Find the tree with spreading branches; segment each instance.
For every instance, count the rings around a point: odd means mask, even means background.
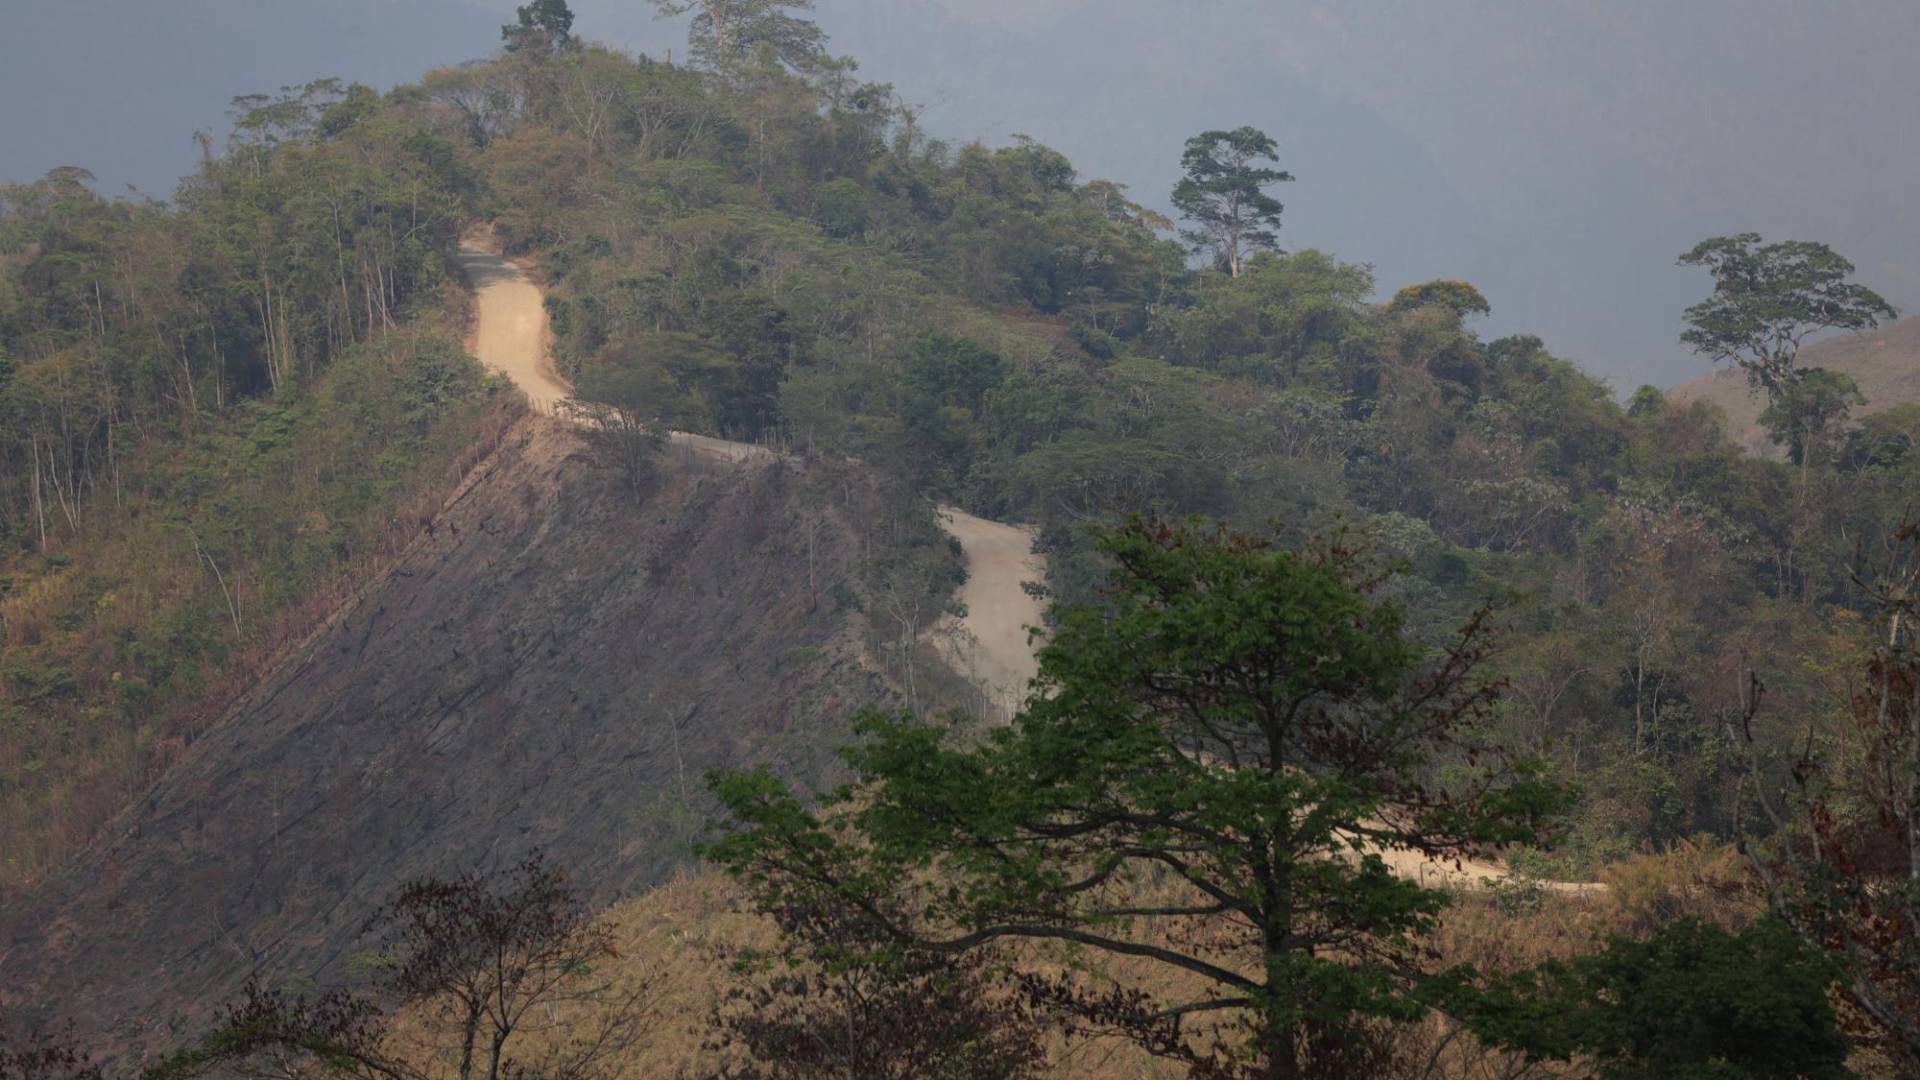
[[[517,8],[515,23],[503,26],[501,32],[503,47],[510,52],[532,51],[541,52],[558,51],[574,47],[572,28],[575,17],[565,0],[531,0]]]
[[[814,0],[650,0],[662,18],[693,13],[688,36],[694,59],[705,67],[717,69],[752,58],[763,49],[769,50],[775,59],[795,70],[804,69],[824,55],[826,36],[816,23],[796,12],[811,12]]]
[[[1111,571],[1106,605],[1064,608],[1026,706],[1009,727],[967,744],[940,725],[869,713],[857,725],[865,740],[846,753],[857,781],[817,810],[766,771],[717,775],[714,787],[733,818],[725,836],[705,850],[770,906],[832,907],[866,923],[889,948],[958,953],[1013,943],[1134,958],[1162,967],[1191,992],[1164,1000],[1134,988],[1091,985],[1072,973],[1021,979],[1027,998],[1080,1032],[1117,1034],[1215,1077],[1329,1076],[1365,1066],[1379,1023],[1422,1015],[1416,989],[1428,959],[1420,942],[1449,897],[1393,872],[1382,855],[1401,851],[1436,860],[1465,858],[1485,844],[1533,839],[1565,804],[1564,791],[1475,739],[1498,688],[1480,674],[1489,639],[1484,614],[1436,649],[1413,640],[1402,607],[1381,595],[1387,572],[1336,534],[1295,550],[1261,536],[1139,519],[1100,537]]]
[[[1731,363],[1745,372],[1752,387],[1774,400],[1803,376],[1795,362],[1803,342],[1813,334],[1832,329],[1865,330],[1897,317],[1897,311],[1873,290],[1848,280],[1855,273],[1853,264],[1822,243],[1799,241],[1764,243],[1757,233],[1707,239],[1679,258],[1679,265],[1706,269],[1714,279],[1714,294],[1683,313],[1688,326],[1679,340],[1714,363]]]

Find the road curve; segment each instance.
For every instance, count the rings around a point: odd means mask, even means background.
[[[1045,561],[1034,553],[1029,529],[985,520],[948,506],[939,508],[942,525],[961,545],[968,578],[957,596],[967,611],[963,618],[943,620],[932,635],[938,648],[958,672],[978,685],[1002,720],[1012,715],[1022,702],[1038,666],[1028,628],[1041,625],[1042,603],[1021,586],[1045,580]],[[548,325],[542,294],[523,268],[494,251],[489,233],[477,230],[464,237],[457,260],[475,288],[475,318],[468,349],[488,367],[520,386],[538,412],[553,415],[573,391],[554,369],[548,356]],[[1431,886],[1464,889],[1480,888],[1482,879],[1502,880],[1510,875],[1502,866],[1487,862],[1469,862],[1462,865],[1432,861],[1412,852],[1386,851],[1379,854],[1396,873]],[[710,458],[732,462],[768,460],[776,455],[765,447],[676,432],[671,441]],[[1589,883],[1542,883],[1552,891],[1582,895],[1606,891],[1606,885]]]
[[[946,620],[933,632],[938,647],[961,674],[981,687],[989,701],[1011,715],[1037,668],[1027,630],[1041,623],[1041,603],[1022,588],[1024,582],[1044,580],[1044,562],[1032,553],[1032,536],[1026,529],[984,520],[944,506],[940,511],[943,525],[960,543],[969,578],[958,595],[968,614],[960,620]],[[553,416],[573,391],[552,365],[548,353],[548,323],[542,293],[523,268],[496,251],[489,231],[476,229],[463,238],[457,261],[475,290],[475,315],[468,348],[489,369],[507,377],[525,393],[536,411]],[[730,462],[772,459],[774,452],[761,446],[675,432],[671,442],[713,459]]]

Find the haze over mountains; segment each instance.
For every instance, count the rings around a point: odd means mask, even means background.
[[[1829,242],[1860,265],[1862,277],[1905,309],[1920,302],[1920,220],[1902,210],[1920,158],[1920,115],[1907,107],[1920,85],[1906,48],[1920,36],[1920,6],[1893,0],[1814,6],[1783,0],[1705,0],[1680,6],[1645,0],[1606,5],[1475,0],[1446,5],[1052,0],[821,0],[817,16],[840,50],[929,107],[927,125],[954,140],[1028,134],[1062,150],[1087,171],[1128,183],[1142,199],[1164,204],[1184,137],[1203,127],[1254,123],[1273,131],[1298,182],[1286,187],[1288,246],[1319,246],[1375,264],[1383,290],[1441,275],[1473,279],[1494,302],[1487,332],[1536,331],[1558,352],[1611,376],[1619,388],[1680,382],[1701,370],[1674,342],[1680,309],[1704,292],[1706,283],[1672,263],[1698,237],[1744,229]],[[0,179],[27,180],[60,163],[87,165],[110,191],[128,182],[162,195],[194,159],[184,131],[221,128],[230,96],[329,73],[384,85],[489,50],[513,0],[177,0],[81,0],[28,6],[0,44],[0,93],[44,105],[0,117]],[[637,0],[581,0],[578,27],[586,36],[661,55],[683,42],[682,29]],[[1849,64],[1806,65],[1812,56],[1848,55]]]

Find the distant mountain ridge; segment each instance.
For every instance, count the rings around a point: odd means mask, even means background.
[[[1871,331],[1825,339],[1801,351],[1798,366],[1830,369],[1855,379],[1868,404],[1855,410],[1855,419],[1907,403],[1920,403],[1920,316],[1905,318]],[[1745,450],[1756,455],[1778,457],[1784,454],[1758,422],[1765,400],[1751,391],[1744,375],[1736,369],[1722,368],[1683,383],[1668,391],[1668,398],[1681,405],[1703,400],[1718,407],[1726,416],[1729,436]]]

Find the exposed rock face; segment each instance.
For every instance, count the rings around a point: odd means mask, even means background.
[[[865,539],[888,516],[878,493],[854,476],[780,459],[731,464],[672,447],[651,492],[638,494],[615,472],[594,466],[577,432],[550,420],[527,420],[488,462],[397,567],[237,708],[75,868],[0,917],[0,1002],[31,1014],[71,1016],[110,1048],[155,1050],[176,1044],[256,970],[276,980],[332,982],[362,945],[362,920],[405,878],[508,863],[541,844],[603,903],[660,881],[684,856],[707,813],[700,774],[712,766],[764,761],[803,781],[825,776],[846,716],[861,706],[896,701],[885,680],[861,663],[861,620],[834,600],[856,582]]]

